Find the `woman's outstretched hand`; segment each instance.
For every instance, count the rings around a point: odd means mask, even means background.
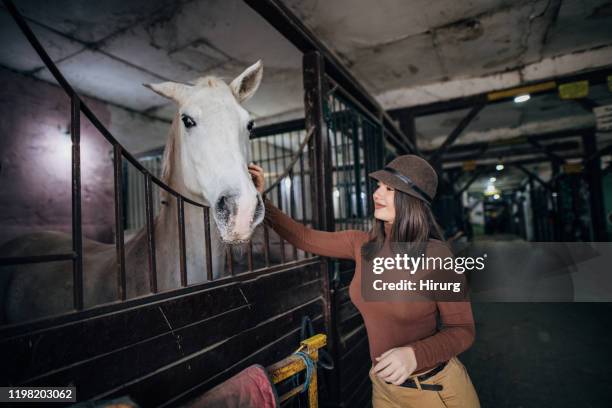
[[[263,194],[265,181],[263,168],[253,163],[248,165],[248,170],[251,175],[254,184],[257,191],[261,194]]]
[[[376,357],[377,363],[374,367],[375,374],[386,381],[396,385],[400,385],[410,377],[415,370],[417,366],[416,358],[412,347],[408,346],[406,347],[398,347],[388,350],[380,356]]]

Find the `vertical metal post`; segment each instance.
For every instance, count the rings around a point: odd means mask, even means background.
[[[365,167],[366,179],[365,183],[366,193],[366,216],[369,217],[373,214],[373,202],[372,198],[373,191],[372,187],[373,183],[367,175],[369,173],[375,170],[375,164],[373,159],[375,159],[377,153],[375,147],[375,141],[373,133],[373,125],[369,122],[365,121],[366,126],[364,129],[364,145]]]
[[[71,128],[72,154],[72,181],[71,185],[72,191],[72,246],[74,254],[73,263],[73,302],[75,310],[82,310],[84,302],[83,297],[83,257],[81,220],[82,222],[81,207],[81,185],[80,162],[80,99],[74,94],[71,99]]]
[[[284,210],[283,206],[282,187],[283,181],[275,187],[277,193],[278,207],[281,211]],[[285,242],[283,238],[278,234],[279,239],[280,251],[280,256],[281,264],[284,264],[286,262],[285,255]],[[278,154],[275,154],[275,162],[278,161]],[[278,170],[278,163],[275,163]]]
[[[295,198],[295,187],[294,185],[295,181],[293,169],[294,165],[289,172],[287,176],[290,184],[289,189],[289,209],[291,218],[295,219],[296,215],[295,213],[296,209]],[[291,139],[293,132],[289,132],[285,137],[285,139],[288,143],[287,149],[289,157],[289,160],[291,160],[291,156],[293,156],[291,148]],[[293,257],[294,261],[298,261],[297,253],[297,249],[295,246],[291,245],[293,249]]]
[[[590,207],[594,241],[601,242],[607,241],[606,221],[605,216],[602,181],[601,160],[599,156],[586,162],[585,167],[585,172],[589,188]],[[582,136],[584,152],[586,158],[592,157],[597,151],[596,135],[594,131],[590,131]]]
[[[314,51],[303,55],[303,71],[305,111],[305,127],[307,131],[312,128],[314,129],[309,145],[309,167],[311,171],[311,200],[313,212],[313,226],[321,230],[332,231],[334,227],[332,192],[332,175],[330,147],[325,119],[323,115],[325,90],[324,85],[324,78],[325,72],[324,61],[319,52]],[[329,395],[332,403],[338,403],[340,390],[338,343],[337,338],[335,289],[331,284],[329,273],[330,267],[329,260],[323,258],[320,264],[323,281],[324,316],[330,353],[337,365],[331,373]]]
[[[265,266],[268,267],[270,266],[270,249],[269,232],[268,227],[269,226],[265,225],[263,226],[264,232],[264,252]]]
[[[374,153],[371,163],[374,168],[382,168],[387,161],[387,150],[385,144],[385,136],[384,127],[378,123],[373,125],[372,134],[372,146]]]
[[[210,207],[204,207],[204,217],[205,239],[206,266],[207,276],[207,280],[212,282],[213,278],[211,244],[210,218]]]
[[[184,287],[188,285],[187,278],[186,251],[185,234],[185,226],[184,205],[184,201],[181,196],[177,196],[177,206],[178,204],[177,212],[178,216],[179,238],[179,250],[180,274],[181,286]]]
[[[229,273],[230,277],[234,275],[233,264],[233,260],[231,248],[228,244],[225,248],[226,253],[227,269]]]
[[[361,219],[365,216],[363,209],[361,194],[362,190],[361,163],[359,136],[360,129],[362,132],[364,120],[363,119],[355,118],[353,129],[353,161],[355,180],[356,213],[356,217]]]
[[[126,300],[127,296],[126,289],[125,258],[124,243],[123,212],[123,175],[122,148],[118,143],[113,146],[114,180],[115,195],[114,199],[115,211],[115,225],[116,257],[118,276],[117,274],[118,290],[118,296],[121,301]]]
[[[536,242],[540,242],[541,235],[539,229],[539,222],[540,220],[537,213],[539,210],[536,203],[536,194],[534,190],[535,184],[532,177],[528,175],[529,194],[531,206],[532,214],[532,227],[533,229],[532,240]]]
[[[394,119],[397,119],[400,130],[403,132],[410,144],[417,146],[416,135],[415,113],[411,110],[407,111],[403,111],[395,115]]]
[[[148,258],[148,265],[150,289],[151,293],[157,293],[156,255],[155,242],[154,219],[153,211],[154,213],[152,198],[152,182],[150,173],[145,173],[145,207],[146,229],[147,236]]]
[[[295,192],[294,184],[295,180],[294,177],[293,170],[291,170],[288,175],[288,177],[290,181],[289,196],[289,200],[290,212],[292,218],[294,219],[296,218],[295,209],[295,196],[294,198]],[[297,249],[296,247],[292,245],[293,251],[293,257],[294,261],[297,261]]]
[[[270,267],[270,246],[269,231],[268,226],[264,224],[264,249],[265,263],[266,267]],[[265,160],[268,164],[268,169],[272,172],[277,172],[276,168],[272,169],[272,161],[270,155],[270,140],[269,142],[270,137],[266,137],[266,153]],[[272,201],[272,193],[271,191],[269,197]],[[263,160],[262,162],[262,168],[263,166]]]
[[[352,203],[350,190],[352,186],[351,177],[351,172],[349,164],[350,157],[349,156],[350,149],[348,147],[349,132],[351,113],[345,102],[342,102],[339,106],[338,112],[340,125],[340,142],[342,162],[342,181],[340,193],[343,199],[345,211],[340,215],[343,219],[342,224],[343,229],[348,228],[348,222],[352,215]]]
[[[562,241],[561,236],[562,235],[561,228],[559,205],[558,177],[560,173],[560,162],[557,160],[552,160],[551,163],[552,176],[551,181],[551,187],[554,194],[551,198],[553,206],[553,215],[554,219],[553,226],[553,241]]]
[[[248,272],[252,272],[254,267],[253,264],[253,251],[252,240],[250,240],[248,241],[247,252]]]
[[[304,153],[302,152],[299,157],[300,173],[300,190],[301,198],[302,218],[301,220],[304,225],[307,225],[306,201],[306,197],[305,182],[306,178],[304,168]],[[305,251],[303,256],[308,257],[308,255]]]

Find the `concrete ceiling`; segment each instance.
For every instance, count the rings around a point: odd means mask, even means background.
[[[330,46],[363,83],[381,99],[387,109],[436,101],[483,91],[483,88],[507,88],[518,84],[523,79],[536,79],[559,74],[565,68],[550,62],[558,57],[575,54],[572,64],[557,62],[573,72],[588,69],[601,64],[610,64],[612,36],[612,2],[599,0],[474,0],[467,1],[393,0],[379,0],[374,7],[369,0],[344,0],[329,2],[321,2],[314,0],[284,0],[286,4],[326,43]],[[481,83],[477,90],[472,82],[462,82],[469,79],[478,79]],[[414,102],[409,99],[416,93],[420,98]],[[597,51],[586,55],[586,51]],[[428,91],[434,94],[425,96]]]
[[[611,64],[612,55],[612,2],[591,0],[473,0],[469,1],[381,0],[375,4],[365,0],[336,0],[328,3],[311,0],[283,0],[334,52],[386,108],[405,107],[515,86],[527,81],[587,70]],[[303,95],[301,71],[301,53],[244,3],[238,0],[111,0],[102,2],[22,0],[17,4],[61,71],[79,92],[154,118],[169,120],[175,112],[172,104],[142,87],[141,83],[173,80],[186,82],[205,74],[215,74],[229,80],[259,58],[264,62],[264,81],[256,96],[246,106],[261,123],[303,116]],[[532,129],[547,130],[593,122],[593,115],[571,102],[561,101],[553,94],[534,98],[524,106],[515,106],[510,102],[490,106],[481,112],[457,143],[512,136]],[[49,73],[3,8],[0,12],[0,65],[51,82]],[[466,112],[458,111],[420,119],[417,123],[419,145],[424,148],[434,147],[447,135]],[[594,97],[601,103],[610,103],[610,92],[602,86]]]
[[[214,74],[229,81],[258,59],[264,60],[264,80],[259,92],[246,106],[255,117],[266,117],[302,109],[301,53],[296,49],[251,9],[239,0],[176,1],[164,0],[117,0],[98,2],[83,2],[75,0],[61,0],[52,2],[25,0],[18,3],[19,8],[61,71],[76,89],[87,95],[158,118],[171,119],[175,111],[171,103],[145,88],[140,84],[171,80],[183,82],[191,81],[200,76]],[[2,38],[0,64],[43,80],[53,81],[50,73],[44,66],[6,11],[2,9],[0,15],[0,34]]]

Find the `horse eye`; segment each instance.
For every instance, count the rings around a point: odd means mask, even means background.
[[[255,124],[253,120],[250,120],[247,125],[247,129],[250,133],[254,128],[255,126]]]
[[[196,124],[195,121],[189,116],[185,114],[184,113],[181,117],[183,123],[186,128],[190,128],[197,125]]]

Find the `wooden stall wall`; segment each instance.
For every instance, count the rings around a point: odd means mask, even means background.
[[[323,332],[323,281],[317,259],[310,259],[301,266],[239,276],[232,282],[155,302],[50,327],[21,333],[17,328],[0,331],[0,359],[2,366],[0,381],[3,385],[38,386],[76,386],[78,400],[128,395],[144,407],[172,405],[197,395],[230,377],[251,364],[269,365],[291,354],[299,344],[302,317],[309,316],[316,332]]]

